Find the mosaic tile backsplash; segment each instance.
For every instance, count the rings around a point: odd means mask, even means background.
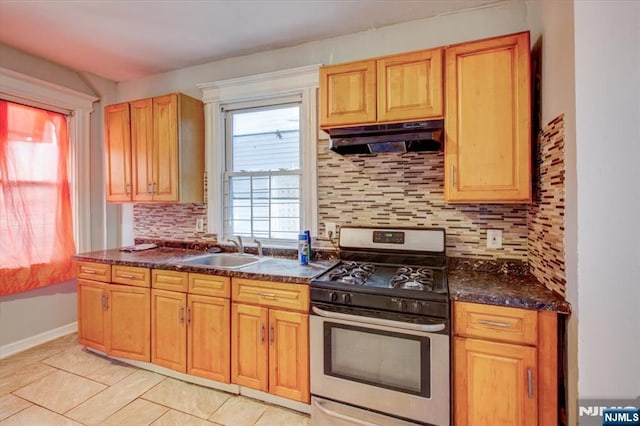
[[[444,227],[447,233],[446,249],[449,256],[460,256],[484,258],[503,258],[527,260],[527,205],[445,204],[444,199],[444,156],[442,152],[341,156],[331,151],[326,143],[319,143],[318,158],[318,177],[319,223],[334,222],[341,226],[347,225],[366,226],[399,226]],[[486,229],[501,229],[503,233],[503,249],[486,249]]]
[[[528,222],[528,244],[530,272],[543,284],[564,296],[566,292],[566,281],[564,243],[564,214],[565,210],[564,185],[565,170],[564,163],[564,115],[560,115],[549,123],[539,137],[534,158],[534,171],[533,204],[529,207]]]

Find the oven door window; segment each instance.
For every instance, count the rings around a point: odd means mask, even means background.
[[[430,384],[430,339],[426,337],[335,323],[324,322],[324,374],[356,382],[429,398],[431,393]]]

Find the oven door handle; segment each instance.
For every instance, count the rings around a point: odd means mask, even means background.
[[[316,315],[327,318],[335,319],[358,322],[368,324],[372,324],[410,330],[425,332],[438,332],[444,330],[446,327],[445,323],[431,324],[419,324],[368,317],[354,315],[328,311],[313,306],[312,310]]]
[[[312,404],[321,412],[327,416],[338,419],[343,420],[352,424],[360,426],[379,426],[375,424],[364,420],[351,417],[334,411],[327,408],[318,400],[314,398]]]

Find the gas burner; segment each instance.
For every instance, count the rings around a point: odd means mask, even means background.
[[[359,263],[351,261],[352,262],[344,262],[340,264],[332,271],[328,275],[329,280],[333,280],[342,283],[352,285],[364,285],[365,282],[375,270],[375,266],[373,264],[365,263]]]
[[[421,268],[401,266],[397,270],[395,275],[390,279],[390,287],[409,290],[414,290],[433,291],[433,272],[428,268]]]

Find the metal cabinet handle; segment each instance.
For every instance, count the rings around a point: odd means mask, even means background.
[[[264,343],[265,339],[265,328],[264,324],[261,324],[260,333],[260,339],[261,343]]]
[[[147,184],[147,193],[150,194],[152,193],[151,187],[151,183],[149,181]]]
[[[125,183],[125,191],[126,195],[129,195],[131,192],[131,184],[127,183],[126,185]]]
[[[109,308],[109,295],[105,293],[104,295],[105,305],[105,310],[108,310]]]
[[[82,268],[82,272],[88,274],[92,274],[92,275],[97,273],[98,272],[92,269],[84,268]]]
[[[534,394],[533,389],[533,372],[531,368],[527,368],[527,381],[528,397],[529,399],[533,399]]]
[[[270,326],[269,340],[270,338],[270,345],[272,345],[274,341],[274,336],[275,332],[274,331],[274,327],[272,323]]]
[[[179,308],[179,321],[180,323],[184,323],[184,309],[181,305]]]
[[[101,306],[103,311],[107,310],[106,309],[106,303],[105,299],[106,295],[105,293],[102,293],[101,298]]]
[[[127,274],[119,274],[119,277],[129,279],[134,279],[135,277],[133,275]]]
[[[276,294],[270,293],[257,292],[257,295],[262,297],[275,299],[277,297]]]
[[[506,323],[502,322],[498,322],[485,320],[479,320],[478,323],[486,325],[500,327],[504,328],[508,328],[511,327],[511,324]]]
[[[189,326],[191,322],[191,311],[190,306],[187,306],[186,315],[187,322],[187,326]]]

